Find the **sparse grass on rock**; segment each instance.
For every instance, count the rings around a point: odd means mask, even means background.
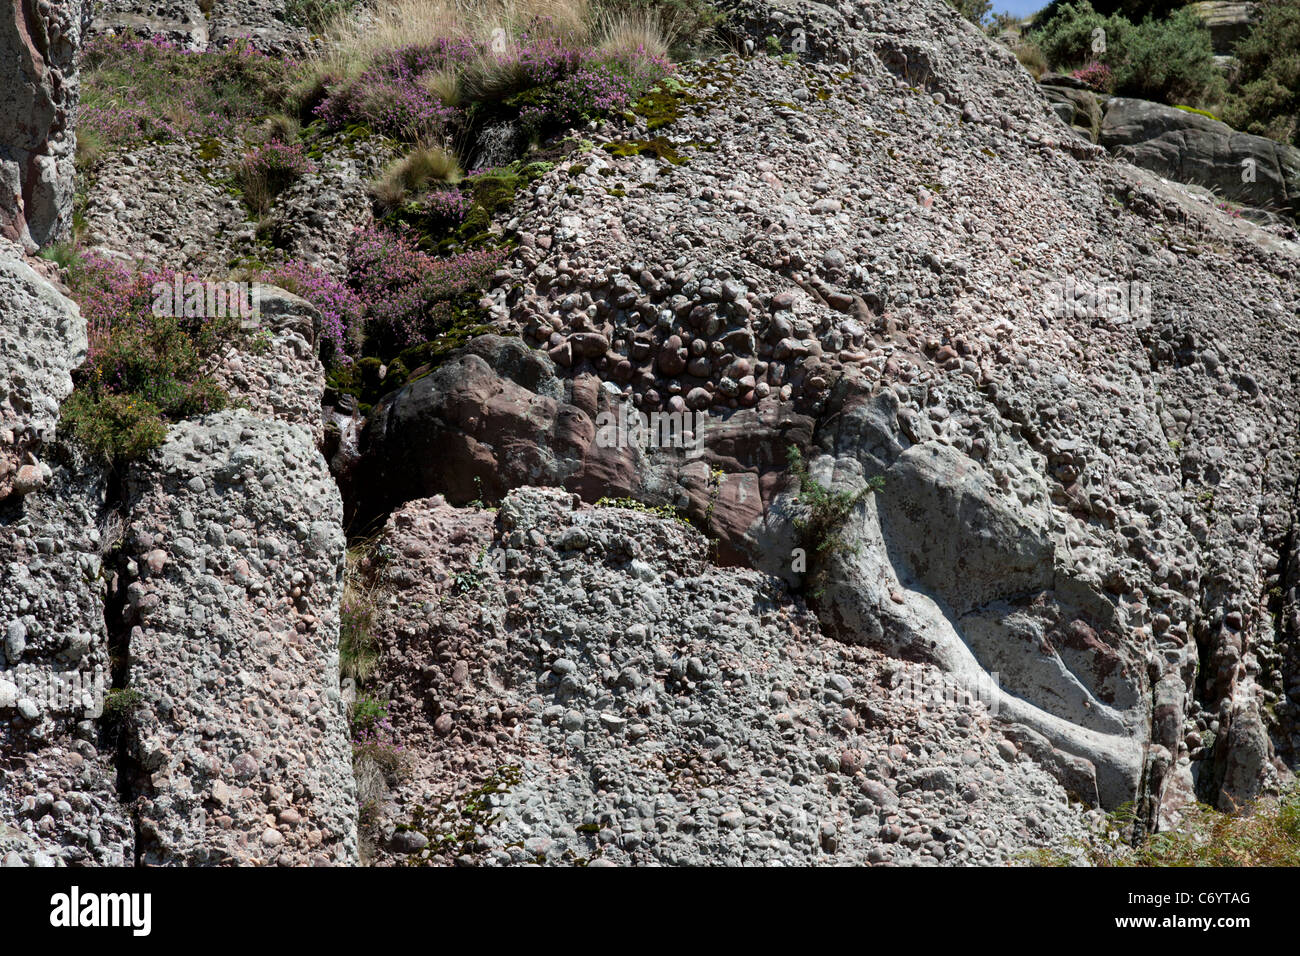
[[[1201,804],[1188,808],[1177,828],[1143,837],[1135,846],[1130,840],[1137,822],[1130,806],[1119,809],[1107,818],[1105,828],[1079,847],[1081,860],[1096,867],[1300,867],[1300,787],[1292,786],[1278,798],[1263,800],[1239,813],[1225,813]],[[1023,861],[1032,865],[1071,866],[1076,860],[1068,854],[1041,852],[1027,855]]]

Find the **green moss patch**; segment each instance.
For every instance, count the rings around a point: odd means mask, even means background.
[[[604,144],[603,148],[615,157],[650,156],[672,165],[681,165],[688,162],[688,157],[684,156],[664,138],[659,137],[651,140],[631,140],[615,143]]]

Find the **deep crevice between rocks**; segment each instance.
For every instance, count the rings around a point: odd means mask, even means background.
[[[130,646],[131,626],[128,619],[127,582],[127,559],[123,551],[128,509],[123,479],[117,469],[108,472],[105,498],[100,522],[101,526],[120,520],[124,536],[103,556],[103,610],[110,660],[110,690],[130,692]],[[118,800],[130,819],[134,830],[133,865],[140,866],[142,855],[140,822],[136,804],[140,791],[139,782],[143,771],[135,757],[129,736],[134,716],[129,696],[120,704],[108,705],[98,724],[100,746],[111,750],[115,768]]]

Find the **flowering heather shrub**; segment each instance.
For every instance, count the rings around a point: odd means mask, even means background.
[[[305,155],[301,146],[297,144],[287,144],[278,139],[271,139],[245,154],[237,170],[237,175],[242,187],[244,198],[251,211],[262,216],[267,212],[274,197],[303,175],[314,172],[316,167]]]
[[[1094,90],[1102,92],[1112,92],[1116,83],[1110,67],[1097,61],[1092,61],[1083,67],[1072,72],[1070,76],[1081,81]]]
[[[113,461],[137,457],[164,439],[167,423],[225,407],[227,397],[212,378],[216,363],[238,329],[238,318],[193,318],[154,315],[152,286],[157,282],[173,283],[176,274],[169,271],[135,273],[124,267],[90,255],[69,271],[70,288],[87,321],[89,345],[86,363],[73,374],[75,390],[62,409],[62,422],[76,439],[91,452]]]
[[[321,339],[323,360],[328,364],[350,362],[347,352],[349,347],[359,350],[364,328],[365,305],[360,297],[344,283],[320,268],[302,261],[295,260],[275,267],[261,274],[261,280],[288,290],[311,303],[320,313],[322,318]]]
[[[381,56],[354,79],[334,89],[315,107],[315,114],[331,127],[339,128],[356,123],[368,125],[373,131],[409,140],[439,140],[446,128],[457,116],[456,108],[444,104],[422,79],[447,70],[454,71],[478,54],[472,41],[440,39],[430,44],[394,50]]]
[[[424,195],[420,201],[421,211],[428,217],[445,223],[458,224],[464,220],[472,205],[470,197],[458,190],[441,189],[432,191]]]
[[[351,718],[353,737],[353,748],[354,760],[365,755],[375,760],[385,772],[392,774],[401,770],[404,762],[404,749],[397,741],[396,734],[389,720],[386,705],[366,696],[357,700]]]
[[[456,75],[458,93],[468,104],[507,105],[520,109],[530,126],[563,125],[625,107],[635,96],[672,70],[669,61],[643,48],[604,54],[557,36],[524,33],[503,52],[470,41],[443,39],[390,52],[379,58],[355,79],[337,86],[315,107],[315,114],[334,128],[362,122],[377,131],[412,140],[436,141],[465,125],[467,110],[443,103],[435,91],[446,86],[446,73]]]
[[[379,338],[381,346],[400,348],[429,340],[452,323],[471,297],[483,291],[505,256],[499,250],[479,250],[443,259],[421,251],[410,232],[371,228],[357,232],[351,244],[349,260],[350,283],[368,305],[367,323],[370,334]]]
[[[295,64],[265,55],[238,41],[218,51],[190,52],[161,38],[143,39],[101,36],[87,43],[81,53],[82,78],[78,130],[100,141],[108,149],[187,137],[232,137],[248,122],[276,111],[285,81]]]

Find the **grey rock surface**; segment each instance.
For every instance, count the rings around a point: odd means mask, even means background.
[[[79,96],[76,56],[92,5],[78,0],[56,3],[12,3],[0,17],[0,59],[12,80],[0,86],[0,237],[20,243],[28,252],[64,237],[71,226],[74,186],[75,135],[72,127]]]
[[[60,403],[72,392],[71,371],[84,360],[87,346],[86,327],[77,307],[11,247],[0,250],[0,501],[13,494],[16,484],[20,491],[31,491],[46,480],[48,472],[35,456],[40,447],[53,433],[58,420]]]
[[[710,566],[706,539],[678,520],[619,507],[581,507],[570,493],[522,488],[507,495],[498,512],[451,508],[440,498],[412,502],[395,512],[375,549],[382,659],[376,683],[385,693],[404,774],[370,792],[368,835],[377,863],[587,864],[946,864],[1007,862],[1044,846],[1067,852],[1096,816],[1070,804],[1054,778],[1005,739],[981,702],[929,692],[943,682],[937,668],[903,662],[823,635],[815,619],[774,575]],[[481,824],[466,841],[462,811],[478,803],[469,820]]]
[[[1264,137],[1237,132],[1224,123],[1207,116],[1143,100],[1114,97],[1105,102],[1099,141],[1118,155],[1167,179],[1204,186],[1224,199],[1294,216],[1300,200],[1300,150]]]
[[[136,576],[127,586],[131,688],[145,700],[130,729],[129,749],[138,785],[139,856],[149,864],[350,864],[356,857],[356,809],[345,710],[338,688],[338,605],[344,544],[339,496],[308,430],[235,410],[174,426],[164,447],[128,475],[130,506],[127,542]]]

